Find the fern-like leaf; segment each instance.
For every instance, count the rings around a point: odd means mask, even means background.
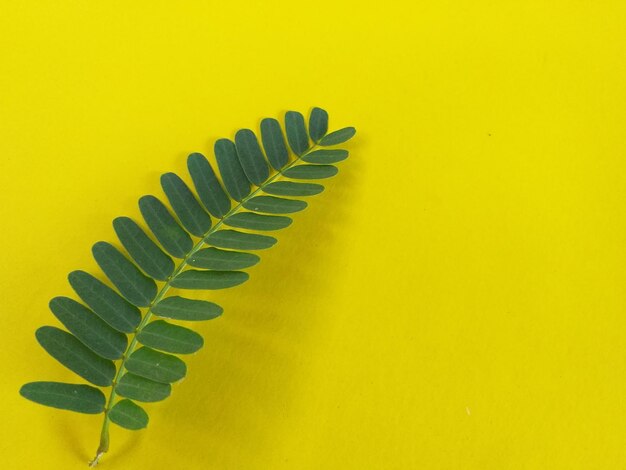
[[[202,321],[216,318],[222,314],[222,308],[213,302],[168,295],[171,288],[212,290],[234,287],[247,281],[249,276],[244,270],[258,263],[259,256],[249,251],[266,250],[278,241],[267,233],[285,228],[293,222],[288,215],[306,209],[307,202],[298,198],[316,195],[323,191],[323,185],[307,181],[333,177],[339,170],[333,165],[348,158],[348,150],[319,148],[343,143],[355,134],[351,126],[328,134],[328,114],[320,108],[313,108],[307,127],[302,113],[290,111],[285,114],[285,138],[279,122],[272,118],[262,119],[260,129],[261,139],[250,129],[239,130],[233,139],[216,140],[214,150],[221,181],[207,159],[199,153],[190,154],[187,162],[193,190],[175,173],[162,174],[161,185],[171,209],[159,198],[149,194],[139,199],[139,208],[147,227],[158,243],[154,241],[138,223],[127,217],[118,217],[112,222],[115,232],[126,253],[103,241],[97,242],[92,249],[95,260],[114,288],[83,271],[75,271],[69,274],[69,283],[83,303],[67,297],[57,297],[51,300],[50,309],[68,331],[51,326],[40,327],[35,334],[38,342],[56,360],[92,385],[42,381],[25,384],[19,392],[26,398],[43,405],[88,414],[104,413],[100,444],[91,466],[96,465],[109,446],[109,422],[130,430],[137,430],[148,426],[148,414],[137,402],[156,402],[170,396],[172,384],[182,379],[188,372],[180,355],[197,352],[205,342],[199,333],[172,321]],[[108,400],[98,387],[110,387]]]

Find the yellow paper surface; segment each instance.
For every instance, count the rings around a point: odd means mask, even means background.
[[[80,381],[39,348],[33,333],[41,324],[59,325],[46,306],[51,296],[72,294],[65,275],[76,268],[97,272],[89,247],[98,240],[115,240],[110,221],[119,214],[139,218],[136,200],[143,194],[162,196],[158,175],[170,170],[186,176],[185,155],[196,150],[211,155],[213,142],[244,127],[257,128],[260,118],[321,105],[331,113],[331,129],[353,124],[359,130],[340,173],[280,237],[241,288],[201,295],[224,305],[224,317],[196,326],[206,339],[206,348],[188,359],[189,373],[167,401],[146,406],[152,420],[147,430],[134,433],[114,427],[102,469],[626,469],[626,40],[626,4],[621,1],[456,1],[434,2],[58,2],[4,2],[0,16],[0,141],[2,325],[1,467],[7,469],[81,469],[96,450],[101,419],[32,405],[17,394],[21,383],[34,380]]]

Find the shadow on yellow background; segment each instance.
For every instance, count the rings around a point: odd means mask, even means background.
[[[71,294],[65,275],[76,268],[97,272],[89,247],[98,240],[115,241],[111,220],[120,214],[138,218],[137,199],[144,194],[161,195],[158,176],[168,170],[186,176],[185,156],[195,150],[209,155],[214,141],[291,109],[307,113],[312,105],[329,110],[332,129],[354,124],[358,131],[340,173],[295,221],[240,288],[201,295],[225,306],[225,316],[197,327],[205,338],[205,348],[188,360],[189,374],[167,401],[146,406],[151,420],[148,429],[137,433],[113,428],[112,447],[100,465],[112,469],[626,469],[625,240],[626,8],[622,2],[521,2],[451,1],[422,4],[335,2],[269,2],[241,5],[224,2],[144,3],[23,2],[2,6],[0,78],[1,231],[3,384],[1,447],[4,469],[83,469],[97,447],[100,419],[39,407],[18,396],[19,385],[30,380],[77,380],[37,346],[33,333],[40,324],[58,324],[46,306],[51,296]]]

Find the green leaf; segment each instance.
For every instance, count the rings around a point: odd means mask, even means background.
[[[123,354],[127,345],[127,337],[123,334],[113,329],[86,307],[70,298],[64,297],[55,297],[50,301],[49,306],[52,312],[67,329],[84,344],[94,352],[104,358],[114,360],[119,359]]]
[[[147,347],[142,347],[131,354],[126,363],[126,369],[136,375],[148,379],[161,383],[173,383],[183,378],[186,374],[186,364],[179,358],[169,354],[157,351]]]
[[[116,390],[118,395],[131,399],[143,402],[154,402],[163,400],[171,394],[171,385],[157,382],[141,377],[131,373],[127,373],[122,376],[117,385]]]
[[[138,405],[128,399],[122,399],[112,407],[108,414],[109,419],[114,423],[124,428],[131,430],[138,430],[146,427],[149,420],[148,414]]]
[[[274,245],[277,241],[274,237],[263,235],[241,232],[233,230],[220,230],[211,234],[207,239],[208,243],[219,248],[235,249],[240,250],[254,250],[267,249]]]
[[[204,155],[197,153],[193,153],[189,155],[187,163],[188,169],[198,196],[205,207],[214,217],[221,218],[230,210],[231,204],[230,200],[217,178],[213,169]]]
[[[127,217],[119,217],[113,220],[114,229],[120,241],[131,257],[144,272],[150,276],[158,280],[166,280],[173,271],[175,267],[173,260],[159,248],[137,224],[131,219]]]
[[[240,164],[235,145],[233,142],[227,139],[220,139],[215,142],[214,150],[218,166],[226,189],[233,199],[240,201],[250,193],[250,184]]]
[[[302,155],[309,147],[309,142],[304,119],[303,115],[301,113],[293,111],[288,111],[285,116],[285,128],[287,136],[287,139],[292,150],[298,156]]]
[[[72,287],[88,307],[67,297],[55,297],[49,307],[70,333],[55,327],[42,327],[36,332],[37,340],[52,357],[88,381],[101,387],[111,386],[110,402],[106,405],[102,392],[90,386],[49,382],[36,382],[25,385],[21,391],[24,396],[39,403],[89,413],[105,412],[100,444],[93,466],[108,448],[108,421],[129,429],[140,429],[148,424],[148,414],[132,400],[155,401],[165,399],[171,392],[171,383],[181,380],[186,374],[186,364],[174,355],[195,353],[205,341],[197,332],[158,318],[188,321],[209,320],[222,314],[222,308],[215,303],[166,294],[169,289],[223,289],[241,284],[250,277],[243,270],[256,264],[260,257],[247,251],[269,248],[278,241],[262,232],[286,228],[292,223],[291,217],[277,215],[294,213],[308,206],[298,197],[319,194],[325,187],[310,182],[276,181],[284,176],[298,180],[330,177],[338,171],[332,164],[346,159],[348,151],[337,149],[316,150],[311,144],[326,146],[344,142],[354,134],[354,128],[346,128],[328,135],[328,114],[320,108],[312,108],[307,125],[301,113],[290,111],[284,115],[285,131],[276,119],[262,119],[259,137],[250,129],[236,131],[234,140],[220,139],[215,142],[216,168],[200,153],[189,154],[187,164],[193,187],[174,173],[162,174],[161,183],[168,205],[150,194],[139,199],[139,209],[149,229],[127,217],[115,218],[113,226],[124,250],[106,242],[97,242],[93,248],[94,257],[114,287],[83,271],[75,271],[68,276]],[[293,162],[290,149],[300,157]],[[145,318],[137,307],[145,307]]]
[[[226,270],[238,270],[250,267],[258,263],[260,259],[258,255],[250,253],[246,253],[235,251],[227,251],[212,247],[200,250],[192,255],[189,259],[188,264],[195,267],[207,269],[228,271]]]
[[[181,326],[171,324],[163,320],[156,320],[145,326],[139,333],[137,338],[140,343],[151,348],[176,354],[189,354],[197,351],[203,346],[204,340],[198,333]]]
[[[316,107],[311,110],[311,113],[309,119],[309,133],[313,141],[317,143],[327,132],[328,128],[328,113],[324,110],[320,108]]]
[[[297,165],[285,170],[283,173],[285,177],[296,179],[322,179],[334,176],[338,173],[338,169],[334,166],[330,165]]]
[[[171,286],[184,289],[201,289],[212,290],[223,289],[233,287],[241,284],[248,280],[249,276],[247,273],[239,271],[214,271],[186,270],[179,274],[171,282]]]
[[[281,196],[310,196],[319,194],[324,190],[324,186],[314,183],[307,183],[287,181],[277,181],[279,182],[274,182],[264,187],[263,191],[266,193]]]
[[[177,296],[170,296],[162,300],[155,305],[152,310],[157,316],[179,320],[194,321],[200,321],[213,319],[221,315],[223,311],[222,307],[212,302],[185,298]]]
[[[346,159],[349,154],[347,150],[339,149],[320,149],[312,152],[302,157],[302,160],[309,163],[320,164],[330,164],[340,162]]]
[[[105,396],[99,389],[86,385],[42,381],[27,383],[21,387],[20,393],[23,397],[39,404],[56,408],[87,414],[98,414],[104,412],[105,402]]]
[[[94,353],[74,336],[58,328],[50,326],[42,326],[36,332],[36,337],[41,346],[53,357],[63,365],[86,380],[98,386],[107,386],[111,385],[116,369],[112,361],[103,358]]]
[[[91,275],[83,271],[74,271],[69,274],[68,278],[72,287],[80,298],[103,320],[112,327],[120,332],[129,333],[133,332],[141,321],[141,314],[138,308],[131,304],[112,289]]]
[[[287,199],[270,196],[258,196],[250,199],[243,204],[244,208],[257,212],[263,212],[273,214],[284,214],[297,212],[302,210],[307,207],[308,204],[304,201]]]
[[[354,127],[346,127],[328,134],[322,138],[319,144],[323,146],[330,146],[340,144],[349,140],[355,135],[356,131]]]
[[[266,118],[261,121],[261,136],[264,149],[270,163],[274,169],[279,170],[288,163],[289,158],[289,154],[279,122],[275,119],[271,118]]]
[[[157,294],[157,288],[155,282],[150,278],[146,276],[118,250],[110,244],[106,242],[97,242],[92,248],[92,252],[95,259],[99,266],[115,286],[126,299],[133,304],[139,307],[148,306]]]
[[[252,230],[270,231],[282,229],[288,227],[292,222],[292,218],[281,216],[276,216],[262,215],[250,212],[241,212],[233,215],[225,219],[224,223],[229,226],[234,227]]]
[[[140,198],[139,203],[140,210],[147,224],[165,250],[173,256],[179,258],[184,258],[187,253],[192,249],[193,243],[190,237],[180,226],[163,203],[154,196],[148,195]]]
[[[212,224],[210,216],[205,211],[195,197],[189,188],[179,176],[173,173],[167,173],[161,176],[161,185],[175,213],[185,229],[195,236],[202,237],[210,229]]]
[[[269,168],[261,149],[256,136],[250,129],[241,129],[236,133],[235,138],[236,148],[240,163],[249,181],[258,186],[264,182],[269,176]]]

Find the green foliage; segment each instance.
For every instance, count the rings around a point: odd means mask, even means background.
[[[129,217],[117,217],[112,224],[124,252],[107,242],[97,242],[92,249],[95,260],[114,288],[85,271],[73,271],[67,278],[82,303],[67,297],[57,297],[51,300],[50,309],[68,331],[51,326],[40,327],[36,333],[37,342],[57,361],[92,385],[52,382],[32,382],[24,385],[19,392],[27,399],[47,406],[90,414],[104,413],[101,443],[94,464],[108,448],[108,423],[112,422],[127,429],[136,430],[148,426],[148,414],[137,402],[156,402],[170,396],[172,384],[184,378],[187,372],[185,362],[176,355],[196,353],[205,343],[201,334],[170,321],[203,321],[219,317],[223,310],[215,303],[170,294],[170,289],[207,290],[231,288],[247,281],[249,276],[244,270],[258,263],[259,255],[248,252],[267,249],[278,243],[275,237],[262,233],[284,229],[292,223],[292,218],[286,215],[306,209],[308,203],[298,198],[320,194],[324,188],[321,184],[294,180],[317,180],[334,176],[339,170],[333,165],[348,158],[347,150],[317,148],[343,143],[355,134],[351,126],[328,134],[328,114],[320,108],[313,108],[307,125],[301,113],[290,111],[285,114],[285,134],[276,118],[261,120],[260,141],[251,129],[238,130],[233,141],[219,138],[214,147],[219,176],[205,157],[197,152],[188,156],[187,165],[193,189],[173,172],[162,175],[161,186],[171,209],[156,196],[148,195],[139,198],[139,208],[148,230]],[[110,387],[108,401],[98,387]],[[290,156],[287,143],[296,157]]]

